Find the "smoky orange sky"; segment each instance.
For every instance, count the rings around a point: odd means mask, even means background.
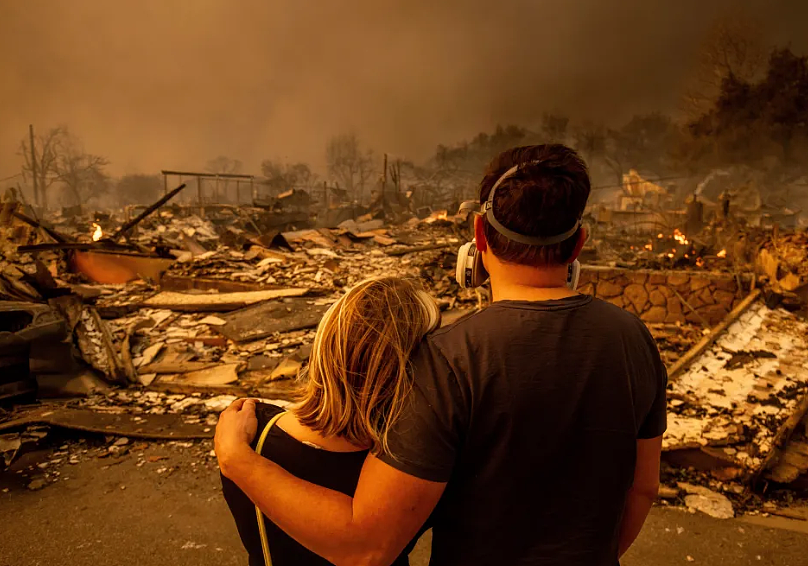
[[[63,123],[83,140],[86,151],[108,157],[112,174],[157,173],[161,168],[202,169],[208,160],[222,154],[242,161],[247,173],[258,173],[262,158],[309,162],[322,172],[326,139],[337,132],[354,131],[368,147],[400,157],[423,159],[440,143],[454,143],[503,122],[535,127],[544,111],[560,111],[579,119],[622,120],[637,112],[675,110],[685,78],[692,72],[699,43],[715,17],[742,6],[762,23],[770,39],[804,53],[808,9],[802,1],[679,0],[675,1],[621,0],[378,1],[357,0],[0,0],[0,178],[20,172],[19,144],[31,122],[39,132]]]

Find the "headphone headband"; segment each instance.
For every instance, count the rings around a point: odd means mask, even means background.
[[[572,228],[563,233],[552,236],[546,237],[529,236],[517,233],[507,228],[495,218],[493,203],[495,192],[504,181],[515,173],[521,168],[527,165],[542,163],[539,159],[522,163],[515,165],[506,171],[495,183],[490,192],[487,200],[483,205],[483,211],[487,220],[494,228],[498,232],[510,240],[527,245],[545,246],[559,243],[571,237],[579,229],[581,222],[581,218],[577,218]]]

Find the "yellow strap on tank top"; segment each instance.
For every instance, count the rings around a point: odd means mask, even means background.
[[[269,548],[264,519],[264,515],[257,505],[255,506],[259,532],[265,564],[265,566],[271,566],[272,564]],[[273,416],[264,428],[259,438],[256,448],[256,452],[261,456],[264,443],[269,432],[272,427],[287,411],[283,411]]]

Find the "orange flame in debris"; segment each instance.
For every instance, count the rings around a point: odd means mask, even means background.
[[[696,264],[698,267],[702,267],[704,266],[704,262],[703,258],[699,257],[696,260]]]
[[[448,211],[445,210],[441,211],[437,211],[432,213],[429,217],[425,219],[425,222],[430,224],[434,222],[442,220],[446,220],[449,218]]]
[[[653,248],[653,246],[650,242],[643,247],[647,250],[652,250]]]
[[[94,231],[92,235],[92,240],[94,241],[98,241],[103,237],[103,233],[102,229],[100,225],[96,223],[93,223]]]
[[[674,232],[673,236],[676,241],[681,245],[685,245],[689,244],[689,240],[686,237],[679,229],[675,229]]]
[[[717,253],[717,257],[721,258],[725,258],[727,254],[726,249],[723,249]]]

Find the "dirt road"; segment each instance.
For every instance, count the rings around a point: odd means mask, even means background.
[[[104,441],[79,445],[70,442],[67,450],[77,463],[45,466],[59,471],[59,480],[35,491],[25,487],[43,471],[36,464],[53,460],[59,447],[27,454],[9,470],[0,474],[0,566],[95,566],[102,564],[150,566],[213,566],[246,565],[246,556],[219,491],[218,472],[214,459],[209,456],[210,442],[129,444],[125,456],[99,458],[95,455]],[[638,542],[624,561],[624,566],[680,566],[691,563],[715,566],[808,566],[808,530],[797,531],[806,524],[787,523],[798,530],[762,527],[738,520],[720,521],[674,509],[656,508]],[[412,556],[412,566],[426,566],[428,559],[428,540],[423,540]]]

